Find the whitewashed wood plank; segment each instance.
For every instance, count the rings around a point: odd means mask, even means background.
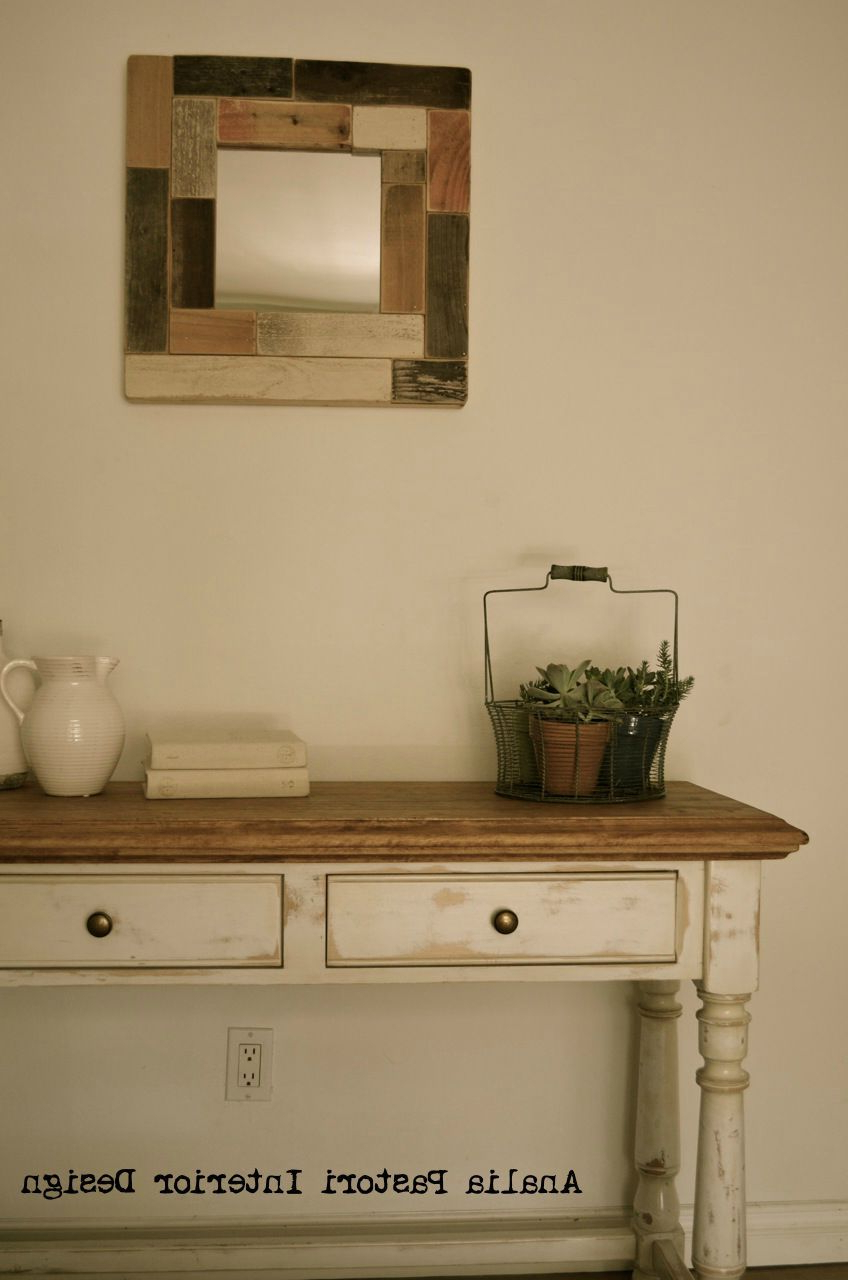
[[[376,359],[342,359],[299,357],[237,356],[171,356],[130,356],[126,358],[125,388],[128,399],[158,402],[304,404],[389,404],[391,400],[391,361]]]
[[[405,150],[424,150],[427,145],[427,113],[424,109],[396,106],[354,106],[353,111],[352,138],[353,149],[362,151]]]
[[[216,101],[212,99],[178,98],[173,99],[173,119],[171,193],[173,198],[215,198],[217,183]]]
[[[424,354],[424,320],[422,315],[405,314],[293,312],[260,312],[257,317],[257,347],[260,355],[352,357],[398,357]]]

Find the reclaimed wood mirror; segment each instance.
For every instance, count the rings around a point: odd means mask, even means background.
[[[461,68],[263,58],[135,55],[128,60],[126,239],[126,396],[132,400],[158,402],[461,406],[467,399],[470,73]],[[379,301],[374,311],[291,306],[221,306],[216,303],[216,236],[219,150],[230,149],[377,156],[380,162]]]

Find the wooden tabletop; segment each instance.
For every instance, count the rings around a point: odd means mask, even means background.
[[[476,858],[522,860],[542,855],[546,860],[628,859],[781,858],[807,842],[807,834],[772,815],[686,782],[670,782],[664,799],[625,804],[566,804],[533,802],[495,795],[491,783],[461,782],[315,783],[308,798],[145,800],[140,783],[112,783],[101,795],[85,798],[46,797],[35,785],[0,793],[0,864],[45,861],[76,863],[138,861],[170,862],[347,860],[378,861],[466,860]]]

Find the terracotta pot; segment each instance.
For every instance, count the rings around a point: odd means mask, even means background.
[[[571,796],[588,796],[595,790],[603,758],[610,735],[610,725],[607,720],[578,724],[536,717],[531,719],[531,735],[545,792],[552,795]]]

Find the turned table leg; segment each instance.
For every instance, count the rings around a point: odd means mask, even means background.
[[[693,1238],[693,1265],[697,1280],[735,1280],[743,1275],[746,1265],[746,1237],[743,1092],[748,1084],[748,1075],[741,1065],[747,1051],[747,1027],[750,1017],[745,1007],[749,995],[719,995],[697,988],[704,1007],[698,1012],[700,1049],[705,1065],[696,1073],[701,1095]]]
[[[678,981],[639,982],[640,1042],[635,1151],[638,1182],[634,1203],[634,1227],[637,1249],[633,1280],[651,1280],[664,1272],[654,1256],[654,1246],[661,1242],[682,1257],[683,1233],[679,1219],[679,1203],[675,1183],[680,1161],[677,1037],[677,1021],[682,1011],[677,999]]]

